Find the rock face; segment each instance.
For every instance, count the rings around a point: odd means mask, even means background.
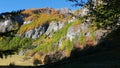
[[[73,13],[72,12],[70,9],[66,8],[62,8],[58,10],[61,14]]]
[[[66,36],[68,40],[69,38],[71,42],[75,37],[77,34],[76,30],[74,30],[74,27],[70,27],[68,30],[67,35]],[[78,32],[78,34],[80,30],[79,29],[77,30]],[[78,28],[80,27],[76,27]]]
[[[54,21],[50,23],[48,28],[46,32],[44,33],[47,35],[48,35],[52,32],[56,32],[57,30],[62,28],[64,25],[64,23],[55,21]]]
[[[68,40],[69,39],[72,41],[75,37],[76,36],[80,35],[80,33],[87,34],[89,30],[89,24],[85,23],[81,23],[83,24],[72,26],[68,29],[66,36]]]
[[[67,22],[69,23],[73,22],[77,19],[75,17],[71,17],[73,18]]]
[[[110,31],[104,30],[98,30],[94,32],[96,39],[99,40],[103,39]]]
[[[65,23],[61,22],[54,21],[52,22],[49,24],[48,24],[41,26],[38,27],[28,31],[23,34],[24,37],[35,39],[42,35],[43,34],[48,35],[46,36],[50,35],[51,32],[55,32],[60,29],[65,25],[63,24]]]
[[[37,39],[35,38],[37,38],[44,33],[45,33],[45,27],[39,26],[39,27],[26,32],[25,32],[23,36],[29,38]]]
[[[72,26],[68,29],[66,36],[66,38],[70,40],[70,41],[74,41],[72,40],[76,37],[80,37],[82,33],[83,37],[84,36],[86,44],[91,45],[95,45],[101,40],[109,33],[111,32],[107,30],[102,30],[98,29],[100,30],[96,30],[92,33],[94,34],[92,34],[90,29],[89,28],[90,24],[86,22],[83,23],[78,25]],[[94,40],[91,39],[92,35],[94,35]],[[79,40],[79,42],[80,42],[80,41]]]
[[[64,27],[65,23],[60,21],[56,21],[56,20],[51,22],[47,22],[43,25],[37,26],[36,25],[32,28],[31,29],[31,30],[25,32],[21,35],[17,35],[19,36],[28,37],[26,38],[37,39],[35,42],[36,43],[32,42],[31,46],[32,46],[34,47],[30,47],[30,46],[25,48],[27,50],[22,50],[17,54],[22,56],[26,54],[28,51],[28,55],[31,57],[35,56],[34,57],[34,64],[46,64],[58,62],[58,61],[70,56],[70,54],[69,52],[65,52],[67,48],[66,46],[67,44],[68,43],[72,44],[71,43],[67,41],[71,40],[69,41],[73,41],[72,45],[74,45],[70,47],[82,49],[85,49],[83,48],[87,46],[85,45],[94,45],[97,43],[95,42],[100,40],[107,35],[107,31],[105,30],[97,30],[93,32],[93,33],[95,37],[94,38],[96,39],[92,40],[91,39],[91,33],[89,28],[90,24],[89,22],[91,21],[87,20],[82,23],[77,23],[77,26],[76,23],[73,21],[77,20],[77,17],[75,16],[73,16],[71,20],[69,20],[67,24],[71,26],[67,26],[67,32],[66,34],[65,32],[65,36],[61,37],[54,42],[52,36],[54,34],[63,27]],[[16,23],[10,19],[2,20],[0,22],[0,33],[8,32],[16,28],[17,27],[16,24],[26,25],[33,22],[31,21],[33,20],[30,20],[26,21],[22,20],[22,18],[18,16],[14,19],[18,22],[19,20],[19,23]],[[43,50],[44,49],[47,49],[48,53],[44,52],[43,52],[44,50],[42,51],[40,52],[36,50],[36,52],[32,51],[33,48],[34,50],[38,46],[40,45],[39,44],[47,47],[45,48],[43,46]],[[62,9],[57,11],[61,12],[59,13],[66,14],[63,16],[67,16],[69,12],[70,13],[72,12],[68,9]],[[81,16],[87,15],[88,10],[87,8],[83,8],[82,11]],[[57,48],[59,49],[54,50],[49,52],[48,50],[52,50],[48,48],[50,47],[48,47],[46,45],[50,46],[49,45],[49,43],[51,47],[52,45],[52,49]],[[50,10],[46,10],[43,12],[50,14],[51,11]],[[42,35],[43,35],[44,33],[44,35],[42,39],[44,41],[41,41],[41,38],[39,39],[36,38],[38,38]],[[41,11],[36,11],[33,13],[39,13],[43,11]],[[85,37],[82,37],[82,42],[80,39],[82,35]],[[76,40],[74,41],[72,40],[76,39],[76,36],[77,37],[78,37],[76,42]],[[44,45],[43,43],[44,43],[48,43]],[[40,40],[40,43],[39,42],[38,40]],[[61,45],[66,44],[63,46]],[[20,28],[22,28],[21,26]],[[26,27],[25,29],[27,29]],[[66,28],[65,31],[66,32]],[[52,42],[51,40],[52,38]],[[31,44],[27,44],[29,45]],[[29,54],[30,53],[32,54]]]
[[[0,23],[0,27],[3,27],[1,28],[0,29],[0,33],[3,33],[8,32],[12,30],[17,27],[16,24],[18,24],[14,22],[10,19],[5,19],[7,20],[1,20]]]

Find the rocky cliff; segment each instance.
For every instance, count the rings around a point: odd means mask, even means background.
[[[18,53],[18,55],[24,55],[28,57],[34,57],[34,64],[45,64],[57,62],[65,58],[70,57],[71,53],[71,51],[77,48],[81,50],[87,47],[88,46],[94,46],[99,43],[101,39],[105,37],[110,31],[107,30],[97,29],[96,26],[91,24],[91,20],[87,19],[84,19],[83,16],[86,15],[87,9],[83,9],[78,13],[80,13],[82,17],[77,17],[75,13],[68,9],[63,9],[57,10],[50,8],[44,8],[42,9],[33,9],[20,11],[19,13],[14,13],[14,15],[11,13],[2,15],[0,21],[0,44],[1,48],[0,49],[4,51],[5,50],[9,49],[10,50],[14,48],[15,49],[20,49]],[[6,33],[7,35],[4,36],[1,34]],[[5,41],[9,43],[7,45],[5,42]],[[12,32],[15,30],[17,32]],[[10,32],[9,35],[7,33]],[[4,43],[4,47],[3,45]]]
[[[0,33],[3,33],[8,32],[14,30],[18,28],[18,23],[17,23],[11,19],[6,19],[4,20],[0,20],[0,25],[1,29],[0,27]]]

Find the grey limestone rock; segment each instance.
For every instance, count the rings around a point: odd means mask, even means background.
[[[4,20],[0,20],[0,33],[3,33],[8,32],[12,30],[17,27],[16,24],[16,22],[15,22],[10,19],[6,19]]]
[[[24,33],[24,36],[29,38],[36,39],[37,38],[44,33],[45,33],[45,28],[41,26],[40,26],[36,28],[28,31]]]
[[[52,32],[56,32],[57,30],[62,28],[64,25],[64,24],[65,23],[61,22],[54,21],[50,23],[48,28],[46,32],[44,33],[47,35],[48,35]]]

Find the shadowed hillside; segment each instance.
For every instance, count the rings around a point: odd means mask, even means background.
[[[73,50],[70,58],[60,61],[60,62],[48,65],[41,66],[39,67],[48,68],[71,68],[75,67],[76,68],[82,67],[86,68],[90,67],[88,68],[95,68],[93,67],[98,68],[119,68],[120,66],[120,52],[119,54],[120,46],[120,42],[119,44],[120,40],[119,41],[120,37],[120,28],[116,29],[118,30],[113,31],[109,34],[106,37],[103,41],[96,46],[90,47],[84,50],[80,50],[82,51],[75,49],[77,50]]]
[[[120,37],[119,38],[120,34],[120,29],[116,29],[118,30],[113,31],[104,38],[104,40],[96,46],[90,47],[84,50],[81,50],[77,49],[72,51],[71,56],[72,57],[67,58],[52,64],[48,64],[40,66],[35,66],[31,67],[31,65],[30,68],[37,68],[37,67],[44,68],[74,68],[72,67],[78,68],[80,67],[89,68],[87,67],[91,68],[95,68],[93,67],[98,68],[119,68],[120,66],[120,59],[119,61],[120,57],[119,58],[120,54],[119,52],[120,48],[120,39],[119,41]],[[16,67],[25,68],[29,68],[29,67],[25,66],[27,67],[21,66],[11,65],[7,67],[9,67],[18,68]]]

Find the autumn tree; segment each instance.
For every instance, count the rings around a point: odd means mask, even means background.
[[[120,14],[120,10],[119,6],[120,8],[120,4],[119,0],[67,0],[73,2],[74,2],[74,6],[87,6],[88,7],[90,12],[89,11],[90,16],[91,18],[91,16],[95,18],[95,21],[98,27],[106,28],[110,27],[109,28],[113,29],[117,27],[119,27],[120,22],[119,24]]]

